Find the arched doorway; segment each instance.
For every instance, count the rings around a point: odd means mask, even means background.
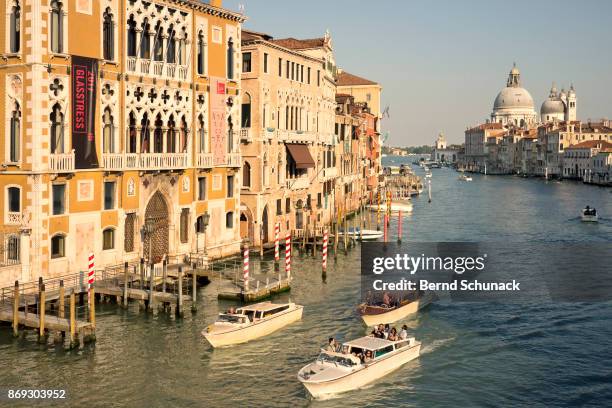
[[[268,207],[267,204],[264,208],[262,215],[262,237],[261,235],[262,240],[262,244],[267,243],[269,239],[268,228],[269,224],[268,215]]]
[[[161,192],[157,191],[151,198],[146,208],[145,217],[145,229],[143,249],[143,255],[149,262],[156,263],[161,262],[163,256],[168,254],[169,246],[169,211],[165,200]]]
[[[255,243],[254,242],[254,226],[252,214],[250,210],[247,206],[243,204],[241,205],[240,220],[240,235],[241,239],[248,239],[251,244]]]

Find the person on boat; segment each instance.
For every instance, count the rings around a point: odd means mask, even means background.
[[[390,307],[391,305],[391,298],[388,292],[384,292],[382,300],[382,304],[385,306]]]
[[[408,329],[407,325],[404,324],[402,327],[402,329],[399,334],[399,338],[400,340],[404,340],[408,337],[408,333],[407,329]]]
[[[341,351],[341,353],[346,355],[349,354],[349,346],[347,345],[343,345]]]
[[[398,341],[399,339],[396,328],[394,326],[390,331],[388,335],[387,339],[391,341]]]
[[[366,350],[363,360],[364,363],[368,363],[372,361],[373,360],[372,356],[372,352],[370,350]]]
[[[390,330],[390,326],[389,324],[385,324],[384,329],[384,338],[387,339],[391,329]]]
[[[228,314],[234,314],[236,313],[236,309],[235,307],[231,307],[225,312]]]
[[[384,326],[381,324],[376,327],[373,330],[371,334],[373,337],[380,338],[385,338],[384,330]]]
[[[326,348],[326,351],[335,352],[337,351],[338,345],[335,339],[336,338],[330,337],[328,341],[328,344]]]

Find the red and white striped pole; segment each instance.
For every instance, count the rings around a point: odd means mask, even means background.
[[[245,291],[248,291],[249,271],[249,249],[247,244],[244,245],[243,256],[243,275],[244,285]]]
[[[400,209],[398,212],[398,233],[397,242],[400,243],[401,243],[402,235],[402,212]]]
[[[287,276],[288,280],[289,279],[291,271],[291,235],[289,232],[286,236],[285,245],[285,269]]]
[[[322,269],[323,273],[325,273],[327,268],[327,259],[328,239],[328,232],[327,228],[325,229],[324,230],[323,236],[322,257]]]
[[[94,264],[95,266],[94,257],[94,253],[89,253],[88,258],[88,299],[91,303],[91,299],[90,298],[89,300],[91,287],[94,283],[95,279]]]
[[[280,225],[278,222],[275,226],[275,250],[274,255],[275,263],[278,263],[280,260],[280,251],[279,246],[280,248],[279,239],[279,235]]]

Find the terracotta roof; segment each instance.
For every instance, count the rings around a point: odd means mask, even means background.
[[[321,47],[325,45],[325,38],[304,39],[302,40],[294,38],[285,38],[283,39],[272,39],[271,42],[286,48],[297,50],[314,48]]]
[[[612,147],[606,147],[608,148],[604,148],[600,150],[600,153],[612,153]]]
[[[257,40],[262,40],[269,41],[273,39],[273,37],[272,36],[265,33],[242,29],[241,31],[242,35],[242,41]]]
[[[606,142],[608,141],[594,140],[588,140],[590,141],[586,141],[573,145],[570,146],[566,149],[573,149],[594,148],[612,148],[612,143]]]
[[[503,125],[500,123],[494,122],[490,122],[492,123],[484,123],[473,127],[468,129],[467,131],[483,130],[490,129],[503,129]]]
[[[377,83],[373,81],[351,74],[345,71],[339,71],[337,78],[337,86],[363,85],[377,85]]]

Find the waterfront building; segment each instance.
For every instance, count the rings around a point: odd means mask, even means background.
[[[435,142],[434,147],[431,154],[431,160],[443,163],[451,164],[456,163],[457,159],[457,150],[448,146],[446,139],[443,132],[440,132]]]
[[[563,170],[562,172],[563,178],[582,180],[586,182],[592,182],[594,178],[593,175],[599,172],[598,177],[595,177],[596,181],[600,178],[602,163],[597,163],[598,169],[594,170],[595,160],[592,159],[597,156],[600,151],[604,150],[612,149],[612,143],[601,140],[589,140],[569,146],[564,152],[563,159]]]
[[[241,131],[242,173],[240,219],[241,236],[257,246],[274,241],[274,224],[279,223],[282,237],[288,231],[299,231],[329,222],[333,216],[335,183],[337,172],[333,133],[335,110],[335,66],[331,38],[328,33],[320,38],[302,40],[291,38],[278,40],[266,34],[242,30],[242,116]]]
[[[472,171],[480,171],[484,172],[484,168],[485,162],[488,156],[487,143],[487,139],[492,136],[499,136],[505,134],[506,130],[501,122],[495,122],[491,123],[484,123],[471,128],[466,129],[465,134],[465,148],[463,166]]]
[[[607,186],[612,186],[612,148],[606,147],[600,150],[591,160],[592,173],[589,178],[589,182],[595,184]]]
[[[205,254],[215,258],[237,252],[241,241],[238,227],[240,160],[237,132],[240,124],[240,29],[244,16],[222,8],[221,0],[205,3],[193,0],[102,0],[31,2],[15,0],[1,3],[0,11],[6,18],[0,64],[0,93],[4,98],[0,111],[6,125],[0,128],[2,164],[0,171],[0,191],[3,196],[1,278],[3,284],[87,270],[88,253],[94,253],[96,269],[144,258],[149,262],[158,262],[163,258],[179,261],[191,254]]]
[[[528,91],[521,86],[520,73],[515,64],[509,74],[506,86],[500,91],[495,99],[491,116],[491,122],[500,123],[504,125],[512,125],[521,127],[532,126],[537,123],[537,115],[534,106],[533,99]]]

